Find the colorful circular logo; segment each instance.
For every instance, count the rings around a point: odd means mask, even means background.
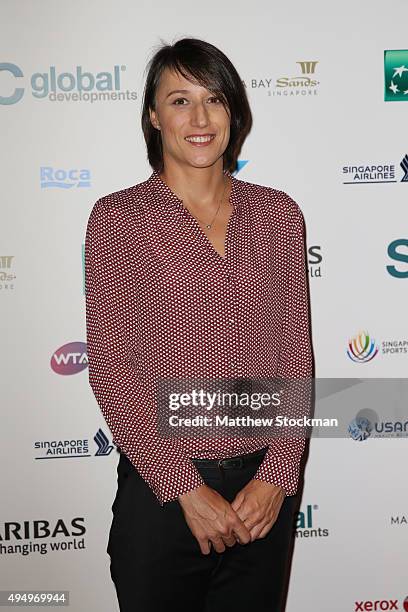
[[[358,334],[349,340],[347,354],[352,361],[362,363],[370,361],[377,355],[379,349],[376,345],[375,340],[370,338],[368,332],[364,331]]]

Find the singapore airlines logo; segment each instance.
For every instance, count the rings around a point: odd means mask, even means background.
[[[403,182],[408,182],[408,155],[405,155],[400,164],[401,167],[404,173],[404,175],[402,179],[400,180]]]
[[[95,444],[99,447],[95,454],[97,456],[106,456],[110,454],[113,449],[113,445],[109,444],[109,440],[102,430],[100,427],[94,437]]]

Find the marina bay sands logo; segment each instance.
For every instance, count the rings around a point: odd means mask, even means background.
[[[386,50],[384,53],[384,101],[408,101],[408,50]]]
[[[355,362],[364,363],[372,360],[377,355],[379,348],[374,339],[371,338],[367,331],[362,331],[348,341],[348,345],[347,354],[350,359]]]
[[[319,60],[300,60],[296,62],[299,68],[297,69],[300,73],[288,76],[287,75],[278,77],[266,76],[259,78],[255,78],[251,77],[243,80],[244,86],[248,89],[255,90],[266,91],[268,96],[272,97],[287,96],[294,96],[303,97],[317,94],[320,82],[314,77]]]

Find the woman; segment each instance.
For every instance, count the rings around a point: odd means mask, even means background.
[[[159,612],[170,609],[216,612],[223,610],[246,611],[250,605],[259,612],[281,610],[301,458],[305,441],[253,435],[159,435],[157,393],[159,380],[201,377],[228,379],[246,377],[310,378],[312,365],[303,217],[298,206],[285,192],[239,180],[232,175],[242,143],[250,129],[252,120],[244,86],[234,66],[218,48],[199,39],[182,39],[172,45],[162,45],[150,62],[144,93],[142,127],[153,172],[146,181],[98,199],[88,219],[85,248],[87,333],[90,385],[121,453],[118,468],[118,485],[108,546],[113,576],[121,611]]]

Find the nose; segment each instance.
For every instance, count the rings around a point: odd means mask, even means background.
[[[208,111],[203,103],[198,103],[193,107],[191,121],[192,125],[200,127],[205,127],[208,123]]]

